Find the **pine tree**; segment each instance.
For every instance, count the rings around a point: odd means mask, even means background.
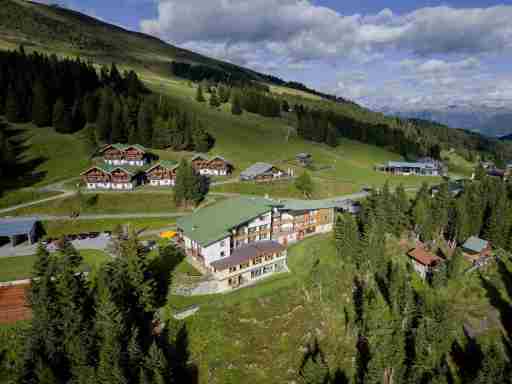
[[[85,118],[87,123],[95,123],[98,117],[98,100],[97,96],[93,93],[89,93],[85,96],[84,101],[84,112]]]
[[[6,117],[8,121],[14,123],[21,122],[21,116],[20,106],[18,103],[18,96],[14,87],[11,85],[8,89],[7,93],[5,111]]]
[[[335,127],[330,123],[329,124],[327,130],[326,139],[326,143],[333,148],[337,146],[337,140],[338,142],[337,135],[337,131]]]
[[[295,186],[299,191],[303,193],[305,198],[310,198],[313,192],[314,186],[313,182],[308,172],[305,171],[304,173],[295,180]]]
[[[111,134],[111,141],[114,143],[121,143],[126,142],[127,138],[124,132],[123,115],[122,100],[116,97],[113,100],[112,114],[111,116],[112,120],[111,125],[112,129]]]
[[[98,324],[101,343],[100,345],[99,356],[97,371],[97,380],[98,384],[124,384],[128,382],[124,375],[122,361],[122,349],[121,338],[124,330],[123,321],[121,313],[112,300],[109,294],[105,293],[101,299],[97,314],[97,318],[96,323]]]
[[[220,104],[219,100],[217,96],[217,93],[214,87],[211,92],[210,98],[209,102],[211,107],[216,108],[220,106]]]
[[[66,105],[62,99],[58,99],[54,106],[53,113],[53,125],[56,131],[62,133],[70,133],[73,131],[72,118],[70,109]]]
[[[47,126],[51,125],[52,121],[52,108],[50,102],[49,94],[48,90],[42,81],[39,80],[35,82],[33,99],[32,108],[32,117],[35,125],[39,127]]]
[[[96,126],[98,130],[97,135],[98,142],[104,143],[111,141],[112,125],[113,101],[114,96],[112,91],[109,87],[102,90],[100,106],[98,113]]]
[[[204,100],[202,85],[200,83],[197,88],[196,97],[196,101],[201,103],[205,102],[205,98]]]
[[[153,126],[154,104],[150,98],[146,97],[143,101],[140,108],[138,115],[137,122],[137,126],[138,132],[142,140],[141,144],[145,146],[150,147],[152,143],[153,133]]]
[[[477,167],[474,174],[474,179],[478,181],[480,181],[484,180],[487,176],[487,172],[481,163],[480,163]]]
[[[153,148],[162,149],[168,148],[171,144],[172,140],[171,133],[168,127],[168,123],[161,119],[157,119],[153,131],[152,146]]]
[[[231,111],[233,115],[241,115],[243,112],[241,105],[240,97],[238,93],[239,92],[232,92],[232,104]]]
[[[187,206],[191,204],[197,204],[203,199],[205,192],[202,187],[201,182],[201,177],[197,174],[189,163],[184,158],[180,163],[177,173],[174,197],[177,204]]]

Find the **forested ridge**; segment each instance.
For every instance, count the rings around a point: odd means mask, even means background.
[[[352,372],[341,371],[327,365],[330,356],[323,355],[321,343],[317,343],[304,357],[299,376],[303,383],[446,383],[458,382],[471,383],[509,383],[512,371],[512,356],[510,349],[512,305],[501,297],[497,287],[507,284],[508,296],[512,294],[508,283],[512,275],[509,252],[512,248],[512,190],[509,184],[483,175],[477,181],[466,184],[464,192],[458,198],[450,194],[448,184],[442,184],[434,197],[425,185],[413,200],[409,200],[402,186],[392,193],[387,184],[380,192],[375,192],[367,199],[359,216],[343,215],[338,217],[334,235],[341,268],[353,276],[351,303],[339,309],[344,312],[346,326],[356,335],[355,358]],[[479,235],[491,241],[498,256],[495,261],[498,272],[488,276],[478,271],[471,272],[499,311],[503,328],[493,337],[477,337],[454,308],[453,296],[471,276],[465,273],[468,267],[459,248],[452,250],[449,244],[459,245],[471,235]],[[416,237],[435,253],[443,255],[444,263],[420,285],[414,282],[416,273],[408,263],[400,262],[404,255],[390,254],[387,244],[410,236]]]

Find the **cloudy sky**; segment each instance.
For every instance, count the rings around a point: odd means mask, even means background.
[[[428,0],[158,0],[63,0],[60,3],[130,29],[146,32],[174,44],[291,80],[301,81],[309,86],[352,99],[364,105],[377,109],[414,110],[442,105],[512,106],[512,5],[492,0],[455,0],[444,2]]]

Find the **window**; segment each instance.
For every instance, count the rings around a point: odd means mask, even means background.
[[[220,243],[221,248],[222,247],[225,247],[225,242],[223,239]]]
[[[236,272],[237,270],[237,266],[234,266],[229,268],[230,273]]]
[[[220,252],[220,257],[225,257],[225,252],[223,251]]]
[[[249,263],[245,263],[240,265],[240,269],[244,269],[249,267],[250,265]]]
[[[249,228],[249,233],[251,234],[257,231],[257,227],[251,227],[253,228]]]

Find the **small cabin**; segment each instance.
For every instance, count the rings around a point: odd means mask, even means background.
[[[198,154],[193,157],[191,161],[192,166],[196,172],[202,175],[210,176],[225,176],[231,174],[234,167],[231,163],[224,158],[220,156],[216,156],[210,159],[204,155]]]
[[[140,183],[140,179],[138,173],[119,166],[110,166],[107,165],[103,166],[94,166],[85,171],[81,174],[82,180],[86,186],[86,188],[91,190],[98,189],[130,190],[136,187]]]
[[[245,181],[268,182],[288,176],[288,174],[276,167],[271,164],[265,163],[256,163],[251,166],[240,174],[240,180]]]
[[[300,153],[296,155],[296,162],[301,166],[306,167],[312,164],[313,158],[312,160],[312,155],[308,153]]]
[[[136,144],[132,145],[116,143],[117,144],[109,144],[103,147],[100,151],[106,164],[115,166],[119,165],[142,166],[147,163],[149,163],[149,155],[143,146]]]
[[[145,174],[146,178],[152,186],[175,186],[176,180],[177,170],[179,165],[176,161],[163,160],[146,171]]]

